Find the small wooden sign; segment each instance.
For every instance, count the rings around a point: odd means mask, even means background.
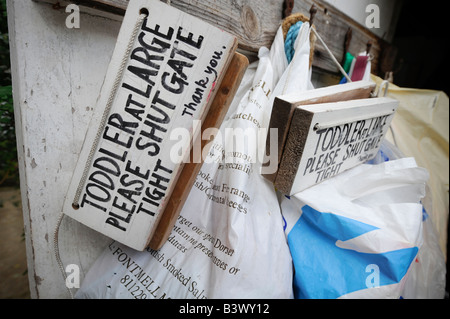
[[[367,161],[376,156],[398,106],[398,101],[385,97],[306,105],[301,105],[294,108],[288,131],[286,135],[278,170],[275,176],[271,175],[276,188],[286,195],[291,195],[323,181],[359,164]]]
[[[144,250],[151,239],[183,168],[184,162],[189,155],[192,140],[200,131],[194,124],[196,119],[203,122],[237,47],[236,37],[157,0],[134,0],[129,3],[93,117],[64,203],[63,212],[74,219],[126,245],[138,250]],[[188,130],[192,139],[184,141],[185,147],[180,147],[180,139],[171,139],[170,134],[174,128]],[[173,160],[174,147],[182,152],[183,161]]]
[[[369,98],[376,87],[376,83],[369,81],[357,81],[310,90],[303,92],[295,92],[279,96],[275,98],[272,110],[269,124],[269,128],[275,128],[278,132],[277,149],[278,159],[277,168],[281,162],[292,116],[296,108],[302,105],[308,105],[335,102]],[[266,140],[266,149],[263,167],[273,167],[271,162],[272,157],[269,153],[271,148],[270,130]],[[270,181],[275,182],[278,170],[274,172],[267,170],[262,170],[263,176]]]

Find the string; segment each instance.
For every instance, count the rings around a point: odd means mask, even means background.
[[[59,253],[59,240],[58,238],[60,225],[63,219],[64,215],[64,213],[60,213],[54,232],[54,236],[53,240],[54,246],[54,251],[57,263],[63,276],[66,287],[70,295],[71,299],[74,299],[74,296],[72,292],[68,287],[66,283],[67,277],[67,275]]]
[[[126,66],[128,61],[128,57],[133,47],[139,29],[147,15],[143,13],[140,13],[131,35],[125,52],[123,57],[111,91],[104,111],[101,119],[99,128],[95,137],[89,154],[77,189],[74,198],[72,206],[76,209],[79,207],[79,199],[81,195],[82,189],[86,181],[88,172],[100,139],[114,100]],[[54,236],[53,240],[55,257],[63,277],[66,285],[67,275],[59,251],[59,232],[60,226],[64,217],[64,213],[61,213],[57,221],[54,231]],[[71,290],[66,286],[72,300],[74,296]],[[170,5],[170,0],[166,3]]]
[[[294,44],[295,46],[295,41],[298,35],[300,28],[303,23],[302,21],[298,21],[298,22],[292,25],[289,29],[286,36],[285,44],[285,48],[286,56],[289,64],[291,62],[294,56],[295,51]]]
[[[315,29],[316,28],[311,28],[314,33],[324,47],[328,54],[329,54],[333,61],[335,63],[339,70],[342,74],[347,80],[348,82],[352,82],[349,76],[348,75],[337,60],[336,59],[333,54],[329,49],[325,43]]]
[[[85,165],[78,187],[74,196],[73,203],[72,205],[74,209],[79,209],[79,204],[78,203],[81,195],[84,184],[85,184],[90,167],[103,131],[113,103],[119,86],[123,76],[124,70],[127,64],[130,52],[134,45],[135,39],[138,31],[143,21],[147,15],[141,13],[135,25],[133,30],[124,55],[123,57],[111,91],[104,111],[100,123],[99,128],[94,138],[92,146],[90,152],[87,157]]]
[[[290,26],[286,33],[285,48],[286,56],[289,64],[291,62],[295,53],[294,47],[295,41],[302,23],[299,21]],[[346,71],[342,67],[336,59],[333,54],[315,29],[311,26],[310,28],[322,44],[334,63],[335,63],[339,70],[348,82],[352,82]]]

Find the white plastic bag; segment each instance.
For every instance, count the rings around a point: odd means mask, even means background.
[[[442,299],[445,295],[445,287],[446,265],[444,255],[439,244],[439,237],[432,220],[432,216],[429,212],[433,212],[433,206],[432,199],[433,195],[428,184],[427,184],[425,197],[421,201],[423,205],[422,218],[422,232],[423,242],[421,247],[415,260],[412,264],[404,285],[403,292],[401,297],[407,299]],[[371,164],[377,164],[392,160],[400,159],[405,157],[403,153],[395,146],[388,141],[384,140],[376,157],[368,162]]]
[[[399,106],[392,122],[390,131],[385,138],[392,142],[407,156],[414,157],[419,166],[426,168],[430,174],[430,179],[428,183],[431,189],[432,204],[432,210],[426,210],[431,217],[439,239],[439,244],[444,256],[447,255],[448,220],[449,214],[449,109],[449,98],[444,92],[440,91],[398,87],[390,82],[387,96],[399,100]],[[384,80],[372,75],[372,80],[379,85]]]
[[[288,198],[282,199],[282,212],[286,223],[285,228],[295,268],[294,289],[296,298],[401,298],[410,265],[414,262],[423,241],[422,232],[422,210],[421,199],[425,196],[426,184],[429,175],[425,169],[417,167],[413,158],[405,158],[374,165],[361,165]]]
[[[264,150],[267,131],[255,135],[258,140],[244,144],[244,148],[229,148],[230,143],[247,139],[242,133],[252,133],[268,126],[275,91],[286,90],[275,87],[284,72],[291,72],[282,77],[287,80],[291,75],[307,79],[296,85],[296,89],[306,90],[310,79],[308,66],[309,54],[309,38],[304,36],[302,41],[308,45],[307,55],[298,53],[288,67],[284,52],[283,34],[280,27],[271,49],[261,48],[259,52],[259,61],[250,65],[219,132],[215,137],[210,153],[204,163],[168,241],[159,251],[138,252],[114,242],[106,249],[89,271],[76,297],[81,298],[240,298],[293,298],[292,281],[293,273],[291,257],[284,233],[279,203],[273,186],[260,175],[260,150]],[[305,22],[305,32],[309,33],[309,28]],[[302,44],[298,42],[299,53]]]
[[[446,265],[443,253],[439,245],[439,238],[430,217],[424,209],[423,214],[423,243],[413,264],[406,280],[402,297],[406,299],[443,299],[445,295],[446,273]]]

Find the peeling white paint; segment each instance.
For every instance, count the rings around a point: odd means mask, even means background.
[[[81,13],[81,29],[68,29],[65,25],[66,13],[62,10],[54,10],[51,5],[32,1],[23,1],[7,0],[16,125],[23,208],[26,238],[30,289],[32,298],[69,298],[65,283],[56,261],[53,248],[53,232],[60,213],[65,194],[83,142],[84,136],[104,78],[120,26],[119,21]],[[59,244],[62,261],[66,264],[78,264],[81,270],[81,279],[109,240],[105,237],[68,218],[64,218],[60,229]]]

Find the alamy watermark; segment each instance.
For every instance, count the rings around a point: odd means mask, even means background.
[[[216,128],[205,128],[202,133],[192,134],[187,128],[174,128],[170,133],[169,139],[175,142],[170,150],[170,160],[174,163],[199,163],[203,162],[207,163],[218,162],[228,164],[234,164],[240,161],[244,160],[248,163],[257,163],[261,164],[261,174],[272,174],[276,172],[278,167],[278,129],[274,128],[263,128],[249,127],[245,129],[239,128],[224,128],[223,132]],[[193,132],[201,132],[201,121],[193,120]],[[221,149],[219,157],[212,155],[210,149],[214,144],[216,150]],[[270,142],[268,151],[266,148],[266,137]],[[201,145],[201,141],[209,141],[202,149]],[[192,147],[192,159],[189,153]],[[240,156],[233,156],[238,153]]]
[[[70,14],[66,17],[65,24],[67,28],[72,29],[74,28],[79,29],[80,27],[80,10],[78,5],[74,4],[70,4],[66,6],[65,11],[65,12]]]
[[[374,264],[370,264],[365,268],[365,272],[370,274],[366,277],[366,279],[365,284],[367,288],[378,288],[380,285],[380,270],[378,265]]]
[[[66,279],[65,283],[66,287],[70,289],[73,288],[80,288],[80,270],[78,265],[76,264],[68,264],[65,269],[66,275]]]
[[[370,4],[366,6],[366,13],[368,13],[365,22],[366,27],[370,29],[376,28],[380,28],[380,9],[378,5],[374,4]]]
[[[70,29],[80,29],[80,9],[78,5],[74,4],[70,4],[65,7],[65,12],[68,13],[65,22],[66,27]],[[366,7],[365,12],[369,14],[366,17],[365,24],[367,28],[371,29],[376,28],[380,28],[380,7],[376,4],[368,4]]]

